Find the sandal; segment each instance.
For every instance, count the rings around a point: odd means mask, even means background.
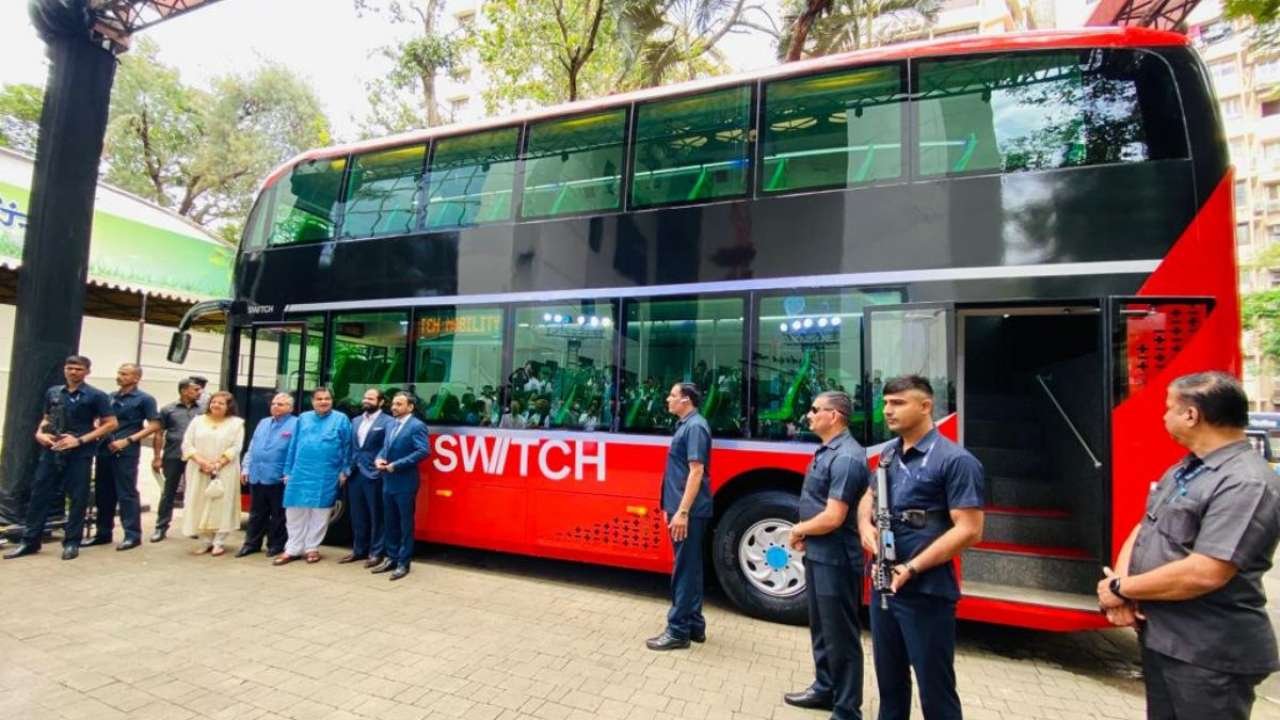
[[[280,554],[272,560],[272,564],[276,566],[282,566],[300,558],[286,554]]]
[[[202,546],[191,551],[191,554],[198,556],[203,555],[210,552],[212,548],[211,546]]]
[[[306,563],[317,563],[321,558],[321,554],[317,551],[308,551],[305,556]]]
[[[212,549],[210,554],[215,557],[221,556],[221,555],[225,554],[225,549],[219,546]]]

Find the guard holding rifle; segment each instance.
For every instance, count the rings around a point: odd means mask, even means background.
[[[805,552],[804,561],[815,678],[809,689],[784,695],[784,702],[799,707],[833,710],[835,720],[861,720],[863,666],[858,609],[860,605],[862,556],[853,507],[866,492],[868,481],[867,454],[848,432],[848,419],[853,407],[847,394],[833,390],[818,394],[808,412],[809,429],[823,441],[806,472],[799,502],[800,522],[791,529],[789,546]]]
[[[880,699],[879,720],[909,720],[911,705],[910,670],[914,669],[919,685],[921,705],[926,720],[958,720],[962,715],[954,671],[955,613],[960,591],[951,560],[981,539],[983,523],[984,469],[975,457],[940,434],[933,425],[933,388],[926,378],[910,374],[886,382],[883,392],[885,425],[899,437],[887,444],[882,454],[888,498],[883,498],[882,515],[886,513],[898,561],[884,573],[888,588],[874,586],[870,610],[874,662]],[[874,555],[882,541],[875,522],[876,508],[882,499],[867,491],[859,505],[858,516],[862,547]]]
[[[72,498],[65,527],[62,558],[67,561],[78,556],[89,495],[90,466],[99,439],[114,431],[118,425],[108,395],[84,382],[90,370],[89,358],[73,354],[64,361],[65,384],[52,387],[46,393],[43,417],[35,433],[35,439],[43,448],[32,484],[22,542],[3,558],[12,559],[39,552],[44,522],[54,502],[60,502],[64,492]]]

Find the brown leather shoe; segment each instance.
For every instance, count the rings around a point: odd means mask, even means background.
[[[374,568],[383,562],[383,558],[378,556],[372,556],[367,559],[364,563],[364,568],[369,569]]]
[[[337,561],[338,564],[346,564],[361,560],[366,560],[368,556],[361,555],[357,555],[354,553],[349,553]]]

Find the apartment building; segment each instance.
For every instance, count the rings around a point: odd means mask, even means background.
[[[1280,266],[1259,265],[1266,250],[1280,242],[1280,54],[1259,52],[1253,46],[1249,23],[1224,19],[1219,0],[1206,0],[1188,17],[1188,33],[1208,67],[1218,100],[1231,158],[1236,170],[1234,193],[1237,256],[1240,264],[1240,291],[1246,293],[1280,287]],[[1259,352],[1259,339],[1247,332],[1241,341],[1245,358],[1244,379],[1254,410],[1272,410],[1280,406],[1280,363],[1264,361]]]

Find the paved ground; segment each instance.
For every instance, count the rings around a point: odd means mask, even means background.
[[[178,539],[121,554],[108,547],[88,548],[76,562],[60,561],[54,545],[36,557],[0,564],[0,717],[33,720],[47,718],[231,719],[420,718],[824,718],[782,705],[780,694],[806,685],[812,675],[806,630],[743,618],[717,597],[710,598],[708,643],[685,652],[658,655],[643,649],[643,639],[660,630],[665,606],[663,577],[454,549],[422,548],[411,576],[397,584],[333,562],[341,553],[333,548],[321,564],[271,567],[260,554],[243,559],[190,556],[188,542]],[[962,628],[958,672],[967,718],[1141,718],[1143,707],[1132,636],[1123,632],[1057,635],[969,625]],[[875,698],[869,666],[865,712],[874,718]],[[1280,718],[1277,706],[1261,703],[1254,717]]]

